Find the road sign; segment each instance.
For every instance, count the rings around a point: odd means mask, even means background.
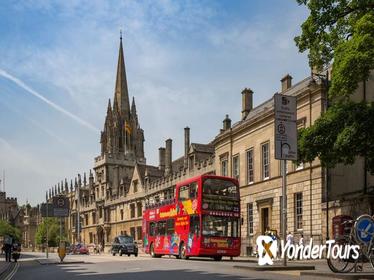
[[[292,96],[287,96],[280,94],[275,94],[274,97],[275,124],[275,158],[281,160],[297,160],[297,136],[296,113],[296,97]]]
[[[356,235],[358,240],[365,244],[367,244],[372,240],[374,233],[374,221],[372,217],[368,215],[361,215],[357,220],[355,225],[356,229]]]
[[[281,94],[275,94],[274,97],[274,102],[275,118],[278,119],[288,121],[296,122],[296,97],[292,96],[288,96]]]
[[[63,196],[56,196],[58,197],[53,197],[53,216],[56,217],[68,217],[69,215],[69,199]]]
[[[48,204],[46,203],[42,203],[41,206],[40,210],[41,212],[41,216],[44,217],[53,217],[53,204],[49,203]],[[47,208],[48,205],[48,210]]]
[[[275,158],[282,160],[297,160],[297,131],[296,122],[290,122],[276,119],[275,122]]]

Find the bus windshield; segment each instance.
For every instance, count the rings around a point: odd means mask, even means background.
[[[238,197],[238,188],[233,182],[228,180],[216,179],[209,178],[204,181],[203,186],[203,193],[205,196],[220,197],[218,196],[229,198],[237,199]]]
[[[203,221],[202,226],[203,230],[202,232],[203,236],[226,237],[238,237],[239,235],[239,218],[229,217],[213,216],[207,215],[203,215]]]

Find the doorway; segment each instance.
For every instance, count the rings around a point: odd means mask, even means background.
[[[261,229],[263,235],[270,227],[269,220],[269,208],[267,207],[263,208],[261,208]]]

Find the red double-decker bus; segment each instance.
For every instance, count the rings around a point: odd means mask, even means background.
[[[174,255],[178,258],[188,259],[191,256],[200,256],[211,257],[218,261],[222,259],[222,256],[230,256],[232,257],[240,255],[240,198],[238,181],[232,178],[212,175],[203,175],[180,182],[176,186],[176,194],[174,199],[153,205],[148,205],[143,214],[143,225],[142,227],[145,252],[150,254],[153,257],[160,257],[163,255]]]

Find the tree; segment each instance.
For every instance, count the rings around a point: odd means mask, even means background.
[[[374,2],[370,0],[297,0],[298,3],[305,5],[309,8],[310,14],[306,21],[302,24],[302,34],[294,38],[300,52],[309,51],[309,63],[311,67],[315,67],[320,70],[324,67],[328,66],[333,60],[333,75],[329,92],[331,97],[349,97],[357,87],[358,83],[368,79],[370,72],[374,67]]]
[[[311,127],[301,130],[299,134],[299,161],[310,161],[318,156],[324,166],[332,167],[339,163],[352,164],[357,156],[365,156],[367,164],[367,169],[374,173],[374,156],[373,151],[374,131],[369,122],[373,123],[373,104],[365,102],[355,103],[350,101],[350,97],[357,88],[359,83],[368,80],[371,72],[374,67],[374,2],[370,0],[296,0],[301,5],[306,5],[310,11],[310,15],[302,25],[302,33],[294,39],[301,53],[308,50],[309,63],[312,68],[323,69],[332,64],[332,75],[328,93],[331,106]]]
[[[58,220],[55,218],[45,218],[42,223],[38,226],[35,238],[36,240],[36,244],[41,245],[46,243],[47,234],[47,224],[48,226],[48,246],[53,247],[54,247],[58,246],[60,239],[65,240],[67,239],[64,235],[60,236],[59,231],[60,233],[60,228]]]
[[[300,161],[311,161],[318,156],[325,167],[333,167],[338,163],[353,164],[357,156],[362,156],[366,158],[367,164],[367,168],[370,172],[374,173],[374,115],[374,107],[372,103],[363,102],[357,103],[347,101],[333,104],[325,114],[321,117],[310,127],[301,129],[299,133],[298,148]]]
[[[21,238],[21,233],[20,229],[17,228],[11,225],[6,221],[2,220],[0,220],[0,236],[5,236],[7,235],[12,237],[16,239],[16,240],[20,240]]]

